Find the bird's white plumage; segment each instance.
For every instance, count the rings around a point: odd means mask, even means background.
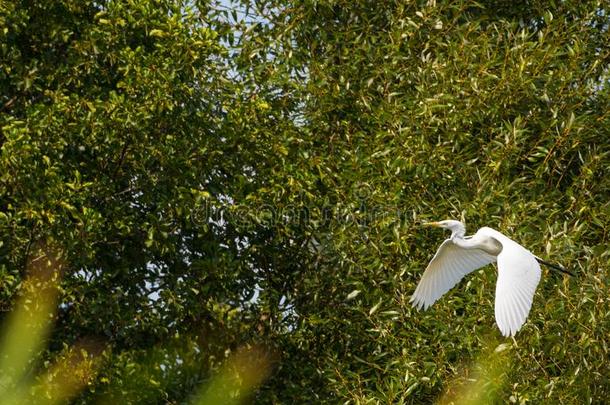
[[[540,280],[541,270],[535,256],[528,250],[499,232],[487,227],[482,228],[470,239],[463,237],[464,228],[462,223],[454,224],[458,221],[444,221],[433,225],[452,229],[454,233],[451,238],[443,242],[425,271],[411,299],[412,304],[420,309],[426,309],[461,280],[467,274],[496,260],[498,265],[498,278],[496,287],[495,316],[497,325],[504,336],[513,336],[524,324],[531,308],[535,291]],[[501,251],[494,250],[494,246],[501,246]]]
[[[453,287],[467,274],[496,260],[494,256],[490,255],[479,249],[464,249],[458,246],[450,239],[446,239],[441,245],[433,258],[427,267],[410,301],[415,306],[420,309],[426,309]]]
[[[498,272],[498,278],[496,286],[495,309],[495,316],[497,325],[504,336],[514,336],[524,323],[530,311],[536,289],[541,277],[541,269],[535,257],[530,251],[493,229],[487,228],[486,232],[501,243],[503,247],[502,252],[497,256]]]

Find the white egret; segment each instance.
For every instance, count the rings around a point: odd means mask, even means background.
[[[540,279],[541,272],[539,262],[554,269],[572,275],[567,270],[544,261],[525,248],[499,232],[488,227],[481,228],[473,236],[465,236],[465,225],[453,219],[424,224],[451,230],[451,236],[443,242],[427,267],[410,301],[419,309],[426,309],[453,287],[467,274],[486,265],[497,261],[498,273],[495,302],[495,317],[497,325],[504,336],[513,336],[524,324],[531,307],[535,291]]]

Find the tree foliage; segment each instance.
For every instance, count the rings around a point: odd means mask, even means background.
[[[180,1],[55,1],[46,3],[22,0],[0,5],[0,305],[10,311],[23,288],[34,245],[60,246],[64,256],[59,308],[44,359],[54,359],[63,349],[93,339],[104,343],[99,371],[76,401],[186,401],[230,353],[250,344],[264,348],[275,369],[257,393],[256,402],[400,403],[449,402],[472,391],[486,402],[550,403],[604,402],[610,393],[607,336],[610,325],[608,267],[610,116],[610,23],[606,1],[520,2],[422,1],[414,2],[280,1],[228,3]],[[545,271],[526,325],[513,341],[502,340],[493,320],[495,273],[490,267],[474,274],[425,313],[415,311],[407,301],[442,235],[419,227],[422,220],[463,218],[472,232],[483,224],[501,230],[536,253],[570,267],[578,276],[570,280]],[[474,378],[488,388],[478,392],[464,384]]]

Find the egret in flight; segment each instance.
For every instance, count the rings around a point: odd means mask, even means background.
[[[426,309],[453,287],[467,274],[493,262],[497,262],[498,274],[495,302],[495,317],[497,325],[504,336],[513,336],[524,324],[531,307],[535,291],[541,276],[540,263],[567,274],[574,275],[561,267],[545,262],[522,246],[501,233],[488,227],[481,228],[473,236],[465,236],[465,225],[461,222],[453,219],[424,224],[451,230],[451,236],[443,242],[427,267],[410,301],[419,309]]]

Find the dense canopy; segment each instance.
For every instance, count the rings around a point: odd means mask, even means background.
[[[27,386],[40,397],[45,374],[73,348],[88,350],[92,364],[84,385],[62,395],[78,403],[117,401],[177,403],[235,395],[234,387],[221,378],[229,370],[253,363],[266,371],[238,383],[255,387],[248,399],[256,403],[448,403],[469,398],[487,403],[604,403],[610,395],[610,245],[610,3],[606,1],[317,1],[57,0],[48,2],[17,0],[0,5],[0,300],[4,329],[33,284],[26,282],[40,251],[58,253],[57,305],[51,330],[30,358],[23,381],[11,381],[0,358],[0,379],[5,387]],[[496,228],[541,256],[575,271],[574,279],[544,271],[528,320],[514,339],[503,339],[493,322],[495,270],[491,265],[473,274],[424,313],[412,308],[408,301],[434,249],[446,234],[418,226],[425,220],[464,219],[471,234],[481,225]],[[205,390],[214,381],[224,381],[225,387]]]

